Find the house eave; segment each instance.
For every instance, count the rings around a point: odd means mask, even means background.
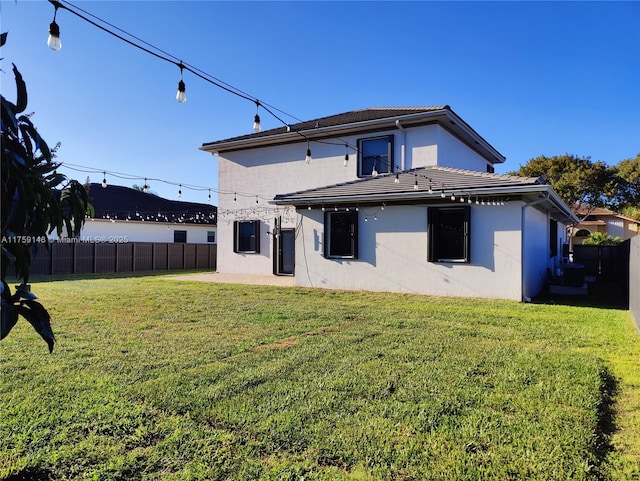
[[[248,137],[240,139],[232,139],[213,142],[203,144],[199,149],[214,155],[232,151],[252,149],[278,145],[302,142],[309,140],[317,140],[361,133],[390,129],[407,128],[434,123],[438,123],[444,128],[463,140],[468,145],[493,163],[502,163],[507,159],[476,132],[469,125],[450,109],[441,109],[404,115],[400,115],[384,118],[325,127],[320,126],[316,128],[287,132],[265,136]]]
[[[283,206],[308,207],[320,207],[324,205],[332,205],[405,202],[409,203],[416,202],[450,202],[441,198],[441,191],[436,191],[429,193],[422,190],[413,192],[406,191],[402,192],[356,195],[293,197],[289,199],[276,197],[270,203]],[[547,196],[545,202],[549,208],[557,213],[560,220],[572,225],[578,224],[579,220],[549,185],[525,185],[521,186],[489,187],[484,188],[446,189],[447,197],[454,195],[458,198],[470,196],[473,200],[477,196],[515,197],[533,200]]]

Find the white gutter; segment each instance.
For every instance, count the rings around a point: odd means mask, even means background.
[[[273,200],[268,203],[279,205],[317,205],[339,203],[361,203],[382,202],[398,200],[437,200],[441,198],[440,189],[435,188],[432,194],[428,194],[425,190],[379,193],[381,194],[362,194],[349,196],[339,195],[324,197],[316,197],[311,193],[308,199],[302,198]],[[540,185],[529,185],[507,186],[495,188],[469,189],[460,188],[456,189],[444,189],[448,196],[452,194],[465,197],[469,195],[473,198],[477,195],[488,195],[497,196],[518,195],[536,192],[544,193],[546,197],[533,201],[526,206],[534,205],[549,200],[570,219],[576,221],[578,220],[558,196],[551,189],[549,185],[544,184]]]
[[[305,138],[315,138],[350,134],[386,126],[390,128],[397,127],[400,120],[406,124],[403,128],[410,127],[405,123],[440,118],[443,126],[450,128],[444,120],[454,125],[491,155],[499,162],[504,162],[505,158],[450,109],[435,110],[384,118],[325,127],[320,126],[305,130],[286,132],[265,136],[259,136],[219,142],[210,142],[199,147],[200,150],[214,154],[226,151],[261,147],[276,144],[299,142],[303,142]]]
[[[203,144],[199,149],[208,152],[215,153],[242,148],[261,147],[266,145],[293,142],[303,142],[305,138],[312,138],[332,136],[365,130],[381,126],[387,125],[392,129],[395,122],[394,117],[386,117],[384,118],[325,127],[320,126],[309,129],[282,133],[273,135],[252,137],[218,143],[212,142],[211,148],[207,148],[207,144]],[[401,121],[411,121],[446,116],[447,109],[422,112],[412,114],[402,115]]]

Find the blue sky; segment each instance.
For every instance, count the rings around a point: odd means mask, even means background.
[[[640,153],[640,2],[356,2],[78,1],[72,3],[267,103],[303,120],[374,106],[415,106],[447,104],[508,159],[496,172],[515,170],[534,156],[570,153],[613,164]],[[110,183],[122,185],[142,184],[145,177],[215,189],[217,185],[217,159],[197,149],[202,143],[250,133],[256,105],[223,91],[185,72],[188,101],[181,105],[174,99],[180,70],[114,38],[61,9],[57,14],[63,48],[54,53],[45,44],[54,9],[46,0],[0,0],[1,29],[10,33],[2,54],[1,93],[11,100],[15,98],[10,62],[16,63],[27,83],[32,120],[50,145],[61,142],[57,161],[141,177],[133,181],[106,176]],[[150,180],[151,189],[163,197],[177,199],[178,187]],[[60,169],[74,179],[101,182],[102,174]],[[208,193],[183,189],[183,200],[206,202]],[[261,111],[263,129],[282,126],[278,121]]]

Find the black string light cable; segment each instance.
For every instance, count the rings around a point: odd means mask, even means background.
[[[208,192],[208,200],[211,201],[211,191],[223,195],[235,194],[239,197],[259,199],[268,202],[271,198],[253,193],[245,192],[219,190],[213,187],[196,185],[170,181],[164,179],[147,177],[136,175],[117,172],[89,167],[66,162],[61,162],[59,167],[63,167],[74,171],[86,173],[103,173],[103,181],[101,185],[105,188],[107,187],[106,177],[109,176],[123,180],[136,181],[144,180],[143,188],[150,189],[149,182],[159,182],[164,184],[178,187],[178,195],[180,198],[183,189],[201,192]]]
[[[260,101],[255,97],[187,63],[165,51],[65,0],[48,0],[55,8],[53,21],[50,25],[48,43],[52,49],[58,51],[61,47],[59,26],[56,22],[57,10],[62,8],[103,31],[134,47],[159,59],[177,66],[180,70],[180,77],[176,98],[181,103],[186,101],[186,90],[182,72],[186,70],[197,77],[225,91],[257,105],[253,128],[257,132],[261,130],[259,111],[260,107],[287,127],[287,131],[292,131],[307,141],[306,162],[310,163],[312,159],[311,155],[310,142],[320,143],[330,145],[345,145],[346,151],[344,166],[348,165],[348,152],[350,148],[358,152],[358,147],[350,144],[339,137],[331,135],[329,131],[317,124],[314,131],[322,133],[326,132],[327,138],[334,140],[312,138],[297,129],[291,129],[291,125],[280,117],[275,111],[303,123],[304,121],[269,104]],[[192,186],[181,184],[160,179],[145,179],[143,191],[148,191],[147,180],[153,180],[172,185],[179,185],[181,194],[182,186],[191,190],[209,191],[209,200],[211,191],[223,194],[231,194],[231,192],[222,192],[208,187]],[[253,197],[269,201],[271,199],[250,193],[233,192],[234,196]],[[393,164],[390,174],[395,172],[397,184],[401,166]],[[106,185],[106,171],[102,171],[104,176],[102,185]],[[124,176],[129,180],[142,178],[135,176]],[[378,172],[375,166],[371,176],[376,177]],[[122,33],[121,35],[104,26],[108,26]],[[430,181],[429,192],[432,192],[431,179],[427,179]],[[94,18],[103,25],[92,20],[88,16]],[[118,178],[117,174],[109,172],[109,174]],[[418,186],[416,178],[414,189]],[[442,196],[446,187],[443,185]],[[94,173],[100,170],[89,170]],[[66,164],[70,168],[74,169],[70,164]],[[452,200],[456,199],[452,192]],[[135,40],[130,40],[123,35]]]
[[[180,69],[180,79],[178,83],[177,100],[182,103],[186,101],[186,87],[182,75],[184,70],[209,83],[231,94],[255,104],[257,109],[261,108],[289,129],[291,129],[291,124],[282,119],[275,111],[300,123],[305,122],[293,115],[265,102],[259,100],[254,96],[220,79],[213,76],[144,40],[91,13],[66,0],[47,0],[55,7],[54,19],[50,26],[50,37],[53,37],[56,48],[50,47],[56,51],[61,48],[59,27],[55,21],[58,9],[63,9],[103,31],[132,46],[159,59],[172,64]],[[332,145],[345,145],[357,152],[358,148],[340,138],[328,135],[336,141],[312,139],[297,129],[292,129],[292,131],[307,141]],[[258,131],[257,127],[261,128],[258,111],[254,118],[254,130]],[[321,132],[325,131],[322,127],[316,126],[317,131]],[[119,34],[112,30],[120,32]]]

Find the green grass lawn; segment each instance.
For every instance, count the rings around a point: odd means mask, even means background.
[[[51,311],[57,342],[53,355],[24,319],[0,345],[0,479],[25,480],[303,480],[640,480],[640,340],[628,312],[622,310],[386,294],[181,282],[155,277],[73,280],[35,283],[32,290]]]

